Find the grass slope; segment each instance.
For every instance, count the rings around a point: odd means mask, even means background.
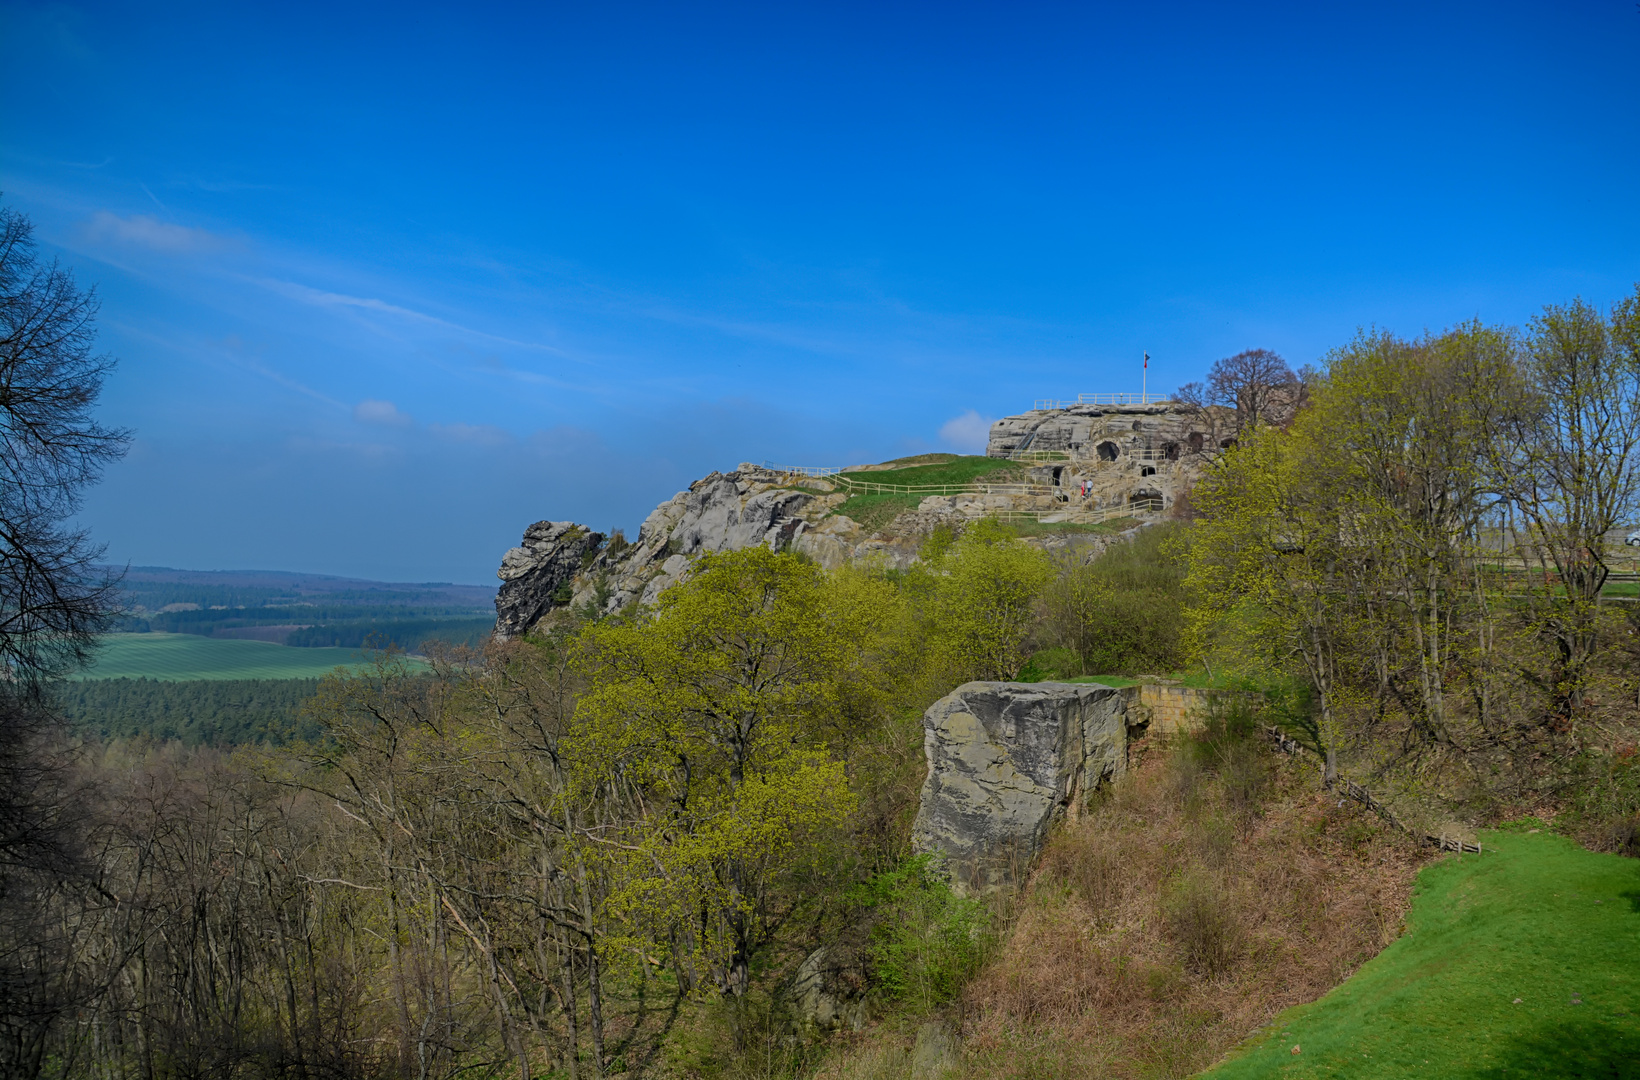
[[[865,483],[915,486],[964,484],[987,477],[997,480],[1024,478],[1026,470],[1016,462],[982,456],[962,456],[924,464],[910,464],[900,468],[851,472],[835,479],[842,483],[857,481]]]
[[[1481,1078],[1532,1077],[1640,1078],[1640,861],[1587,852],[1564,838],[1546,834],[1489,833],[1482,837],[1487,854],[1446,860],[1421,872],[1406,934],[1325,998],[1282,1014],[1262,1039],[1203,1076],[1211,1079],[1344,1077],[1365,1080],[1417,1077]]]
[[[249,640],[217,639],[185,634],[148,633],[144,634],[110,634],[104,638],[95,664],[80,676],[89,679],[140,678],[167,680],[318,678],[328,674],[337,666],[355,666],[363,661],[360,651],[343,648],[299,648]]]
[[[982,477],[1021,479],[1025,472],[1014,462],[981,456],[923,455],[887,464],[905,463],[905,467],[852,473],[836,479],[841,486],[852,480],[864,483],[909,486],[966,484]],[[870,530],[882,529],[901,513],[917,509],[922,495],[875,492],[854,494],[839,508],[839,512]]]

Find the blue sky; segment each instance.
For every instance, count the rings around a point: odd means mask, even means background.
[[[1297,367],[1372,324],[1409,334],[1471,318],[1515,324],[1574,294],[1607,305],[1640,281],[1640,14],[1632,0],[1553,4],[1189,5],[484,5],[0,5],[0,189],[35,222],[43,246],[101,289],[103,345],[122,362],[105,395],[104,418],[137,429],[131,453],[88,498],[83,517],[117,560],[198,568],[274,568],[412,580],[486,581],[526,524],[544,517],[633,530],[653,505],[707,472],[745,460],[830,465],[975,446],[987,422],[1046,396],[1139,389],[1141,351],[1151,352],[1150,388],[1170,389],[1244,347],[1275,348]]]

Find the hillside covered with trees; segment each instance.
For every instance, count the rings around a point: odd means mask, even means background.
[[[1298,374],[1272,356],[1232,358],[1189,397],[1237,418],[1176,520],[1128,533],[1093,556],[1049,554],[992,519],[936,531],[907,570],[862,562],[833,569],[765,545],[701,556],[647,609],[558,608],[518,639],[433,651],[431,674],[389,651],[367,670],[324,679],[280,744],[221,750],[196,734],[290,704],[262,686],[222,684],[220,703],[129,743],[124,718],[158,707],[168,691],[141,683],[104,691],[102,739],[64,747],[33,788],[74,807],[57,862],[7,875],[8,1068],[51,1077],[587,1077],[1188,1076],[1344,980],[1401,935],[1419,869],[1443,857],[1425,836],[1558,833],[1593,853],[1640,855],[1640,611],[1613,586],[1640,497],[1640,290],[1607,312],[1573,301],[1519,329],[1470,325],[1412,340],[1368,332]],[[1016,890],[959,896],[936,861],[912,852],[908,835],[925,771],[921,717],[930,704],[969,680],[1116,678],[1190,681],[1218,692],[1198,731],[1144,741],[1126,778],[1094,791]],[[1634,1028],[1627,997],[1600,1013],[1614,1038]],[[1634,921],[1613,898],[1598,918]]]

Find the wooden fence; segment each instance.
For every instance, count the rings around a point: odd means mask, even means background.
[[[1402,822],[1393,810],[1379,800],[1367,789],[1345,777],[1337,777],[1332,789],[1365,806],[1394,828],[1425,843],[1445,851],[1482,853],[1482,844],[1464,841],[1460,838],[1418,832]],[[1314,754],[1313,750],[1273,726],[1265,726],[1263,730],[1280,751],[1289,755]]]

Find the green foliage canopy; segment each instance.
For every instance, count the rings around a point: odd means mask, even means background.
[[[578,661],[588,684],[576,711],[576,733],[570,751],[576,777],[611,793],[624,788],[646,812],[586,837],[589,856],[599,860],[613,881],[609,906],[630,926],[699,960],[721,990],[737,995],[747,988],[751,953],[763,937],[768,891],[809,835],[841,824],[855,805],[842,765],[830,755],[821,736],[892,619],[896,604],[891,586],[864,577],[830,582],[814,564],[760,547],[702,557],[688,578],[663,594],[653,615],[630,624],[590,624],[582,634]]]

